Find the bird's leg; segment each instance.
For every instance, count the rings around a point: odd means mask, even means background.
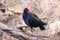
[[[32,36],[33,34],[32,28],[31,27]]]
[[[33,28],[31,28],[32,36],[33,34]]]

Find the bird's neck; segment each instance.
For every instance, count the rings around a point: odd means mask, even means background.
[[[24,11],[24,14],[27,14],[29,12]]]
[[[28,17],[28,13],[24,12],[23,14],[23,18],[25,21]]]

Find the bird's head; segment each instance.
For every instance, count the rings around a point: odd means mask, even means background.
[[[25,7],[24,12],[29,12],[29,10],[30,9],[26,8]]]

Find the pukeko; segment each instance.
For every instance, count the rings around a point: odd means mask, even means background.
[[[35,27],[39,27],[41,30],[45,30],[44,24],[45,25],[46,25],[48,24],[42,21],[41,20],[41,19],[36,16],[36,15],[31,13],[31,11],[30,13],[28,8],[26,8],[22,11],[24,11],[23,14],[23,19],[25,23],[26,24],[31,28]]]

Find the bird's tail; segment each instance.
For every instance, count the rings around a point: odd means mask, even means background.
[[[46,30],[45,29],[44,25],[46,25],[48,24],[44,22],[38,27],[42,30]]]
[[[38,27],[42,30],[45,30],[45,27],[41,26]]]

